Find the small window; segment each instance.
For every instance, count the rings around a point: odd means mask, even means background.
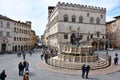
[[[0,27],[3,27],[3,22],[1,20]]]
[[[14,28],[14,32],[16,32],[16,28]]]
[[[68,15],[64,15],[64,22],[68,22]]]
[[[103,18],[103,15],[100,15],[101,18]]]
[[[16,37],[14,37],[14,41],[16,41]]]
[[[72,22],[76,22],[76,16],[74,14],[72,17]]]
[[[100,18],[97,18],[96,20],[96,24],[100,24]]]
[[[100,36],[100,32],[98,30],[97,32],[97,37],[99,37]]]
[[[10,28],[10,23],[8,21],[6,25],[7,25],[7,28]]]
[[[3,31],[0,31],[0,37],[4,36],[3,35]]]
[[[87,17],[89,17],[89,13],[87,13]]]
[[[79,23],[83,23],[83,17],[81,15],[79,18]]]
[[[68,39],[68,35],[66,34],[64,34],[64,39]]]
[[[8,38],[10,36],[10,32],[7,32],[6,35]]]

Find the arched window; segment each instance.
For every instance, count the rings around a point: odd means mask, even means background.
[[[92,16],[90,19],[90,23],[93,24],[94,20],[94,18]]]
[[[79,19],[79,23],[83,23],[83,16],[80,16]]]
[[[64,22],[68,22],[68,15],[64,15]]]
[[[10,23],[8,21],[6,25],[7,25],[7,28],[10,28]]]
[[[76,16],[74,14],[72,17],[72,22],[76,22]]]
[[[98,30],[97,32],[97,37],[99,37],[100,36],[100,32]]]
[[[1,20],[0,27],[3,27],[3,22]]]
[[[100,18],[98,18],[100,17],[96,18],[96,24],[100,24]]]
[[[16,32],[16,28],[14,28],[14,32]]]

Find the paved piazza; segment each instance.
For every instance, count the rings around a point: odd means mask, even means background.
[[[56,70],[56,68],[48,66],[45,65],[43,61],[41,61],[40,56],[41,52],[39,51],[35,51],[35,52],[31,57],[28,53],[26,56],[26,61],[30,62],[29,63],[30,75],[29,74],[30,80],[57,80],[55,79],[60,80],[86,80],[81,78],[81,72],[80,70],[76,71],[78,70],[73,71],[69,70],[71,71],[61,69]],[[23,77],[18,75],[18,63],[23,60],[22,55],[21,57],[17,57],[16,54],[3,54],[5,55],[0,55],[0,70],[1,72],[4,68],[6,70],[7,76],[6,80],[22,80]],[[103,72],[101,70],[93,71],[90,72],[90,75],[88,80],[120,80],[120,65],[116,66],[114,66],[110,68],[106,68]],[[119,65],[120,63],[120,50],[115,50],[117,51],[109,51],[109,53],[112,57],[112,62],[115,54],[116,53],[118,53],[119,57]],[[105,53],[105,51],[100,51],[101,54]],[[64,73],[63,71],[67,72],[69,74]],[[77,73],[78,74],[75,74],[73,73]],[[71,73],[69,72],[73,72]],[[115,71],[116,70],[118,71]]]

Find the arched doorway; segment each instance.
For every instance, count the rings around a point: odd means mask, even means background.
[[[6,43],[2,43],[4,44],[1,44],[1,52],[6,52]]]
[[[18,51],[20,51],[20,45],[18,45]]]
[[[15,47],[15,51],[17,51],[17,45],[15,45],[14,49]]]
[[[23,50],[23,46],[21,44],[21,52]]]
[[[95,42],[92,42],[93,49],[96,50],[97,50],[97,44],[98,46],[97,42],[93,41]]]
[[[104,48],[104,42],[100,42],[99,45],[99,50],[103,50]]]

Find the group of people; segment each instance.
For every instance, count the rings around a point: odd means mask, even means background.
[[[20,51],[22,52],[17,53],[17,57],[21,57],[22,54],[24,61],[26,57],[26,54],[23,52],[25,51]]]
[[[29,63],[26,61],[22,62],[21,61],[18,65],[19,72],[19,76],[23,76],[24,71],[25,72],[29,72]]]
[[[59,51],[48,48],[42,48],[41,60],[43,60],[44,57],[45,61],[45,63],[48,58],[56,56],[58,52]]]
[[[90,70],[90,66],[88,64],[86,67],[84,63],[81,68],[82,70],[82,78],[87,78],[88,80],[88,75]]]

